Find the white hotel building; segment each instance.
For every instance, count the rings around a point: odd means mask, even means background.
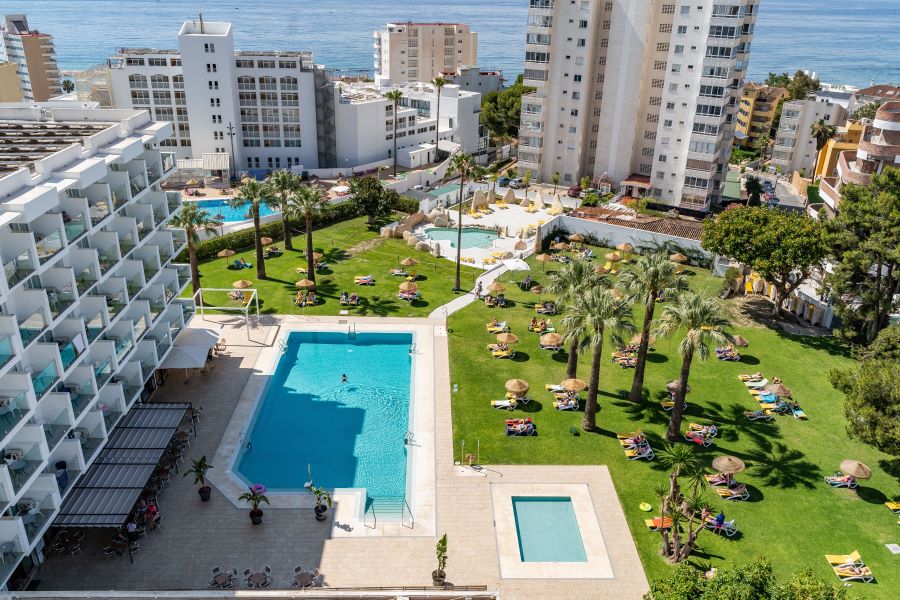
[[[3,267],[0,283],[0,442],[4,459],[0,465],[0,588],[41,562],[45,553],[44,536],[65,501],[79,494],[81,476],[98,458],[115,427],[120,424],[130,408],[156,386],[156,371],[194,311],[193,301],[177,298],[191,281],[187,266],[170,263],[186,244],[185,231],[167,228],[167,221],[181,208],[181,194],[161,191],[159,184],[175,170],[175,157],[163,148],[173,131],[170,123],[152,121],[147,112],[64,107],[73,103],[22,104],[0,106],[0,257]]]
[[[629,195],[651,195],[656,202],[702,213],[719,199],[729,160],[734,129],[734,114],[744,81],[759,0],[530,0],[526,33],[525,84],[538,88],[534,94],[523,97],[519,153],[519,171],[530,170],[544,182],[559,172],[563,183],[574,184],[584,175],[597,179],[606,174]]]
[[[361,96],[387,92],[389,88],[350,90],[351,85],[332,81],[321,65],[315,65],[310,52],[235,51],[231,23],[187,21],[178,34],[179,50],[122,49],[109,61],[111,96],[114,107],[150,110],[155,119],[174,122],[175,132],[169,143],[180,159],[202,159],[205,169],[223,174],[231,167],[233,172],[264,174],[273,169],[290,168],[299,171],[372,168],[372,163],[390,161],[393,150],[392,134],[383,129],[393,118],[381,104],[382,115],[374,116],[374,102],[361,102]],[[484,140],[477,135],[480,109],[480,94],[446,86],[441,97],[441,138],[461,145],[466,152],[477,153]],[[405,167],[416,166],[430,151],[419,144],[429,136],[418,134],[422,128],[430,128],[433,158],[434,121],[428,122],[428,106],[437,99],[432,89],[414,85],[407,88],[419,112],[399,115],[404,125],[398,133],[398,162]]]

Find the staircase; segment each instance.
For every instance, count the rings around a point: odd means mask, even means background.
[[[368,499],[364,521],[367,525],[378,521],[401,522],[405,527],[413,528],[414,524],[414,519],[407,503],[405,497],[380,497]]]

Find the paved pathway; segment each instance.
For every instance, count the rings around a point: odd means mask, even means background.
[[[476,301],[473,289],[460,296],[457,297],[448,303],[438,307],[430,313],[429,318],[445,318],[454,313],[462,309]],[[482,283],[482,288],[485,289],[492,283],[509,270],[505,265],[501,264],[495,268],[480,275],[476,280],[476,287],[478,282]]]

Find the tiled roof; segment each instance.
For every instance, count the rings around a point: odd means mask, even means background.
[[[642,215],[635,216],[631,214],[599,207],[582,207],[571,214],[576,217],[606,222],[613,225],[632,228],[666,235],[699,241],[702,233],[702,222],[685,218],[661,217]]]
[[[900,87],[889,84],[878,84],[860,90],[855,93],[856,96],[869,97],[877,97],[887,99],[896,99],[900,98]]]

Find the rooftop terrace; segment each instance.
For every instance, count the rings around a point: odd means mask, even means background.
[[[73,144],[83,143],[85,139],[111,126],[112,123],[57,122],[0,120],[0,175],[13,172],[24,167],[31,169],[35,162],[53,154]]]

